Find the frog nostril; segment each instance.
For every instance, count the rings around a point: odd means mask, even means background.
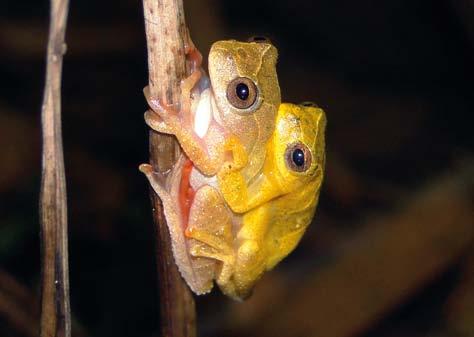
[[[248,42],[263,43],[271,43],[270,39],[264,36],[252,36],[247,40]]]
[[[310,101],[306,101],[299,104],[302,106],[307,107],[313,107],[318,108],[318,105],[315,103]]]

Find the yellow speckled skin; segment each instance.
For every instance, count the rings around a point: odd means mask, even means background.
[[[274,187],[262,188],[261,202],[267,199],[273,199],[262,206],[270,216],[270,227],[268,231],[264,246],[267,253],[266,269],[270,269],[294,249],[313,217],[318,200],[320,188],[323,178],[325,159],[325,133],[326,119],[323,110],[312,107],[304,107],[287,104],[281,104],[274,138],[269,145],[269,161],[265,166],[263,175],[269,178],[267,184]],[[307,145],[311,152],[313,159],[310,168],[305,172],[295,172],[288,169],[283,154],[287,145],[296,140],[299,140]],[[248,223],[250,227],[257,221],[254,210],[244,216],[244,224]],[[245,225],[241,233],[245,235]],[[251,198],[254,203],[255,198]]]
[[[233,273],[225,284],[219,284],[224,293],[236,298],[244,298],[264,271],[272,268],[295,248],[313,217],[318,200],[320,187],[323,179],[325,155],[325,133],[326,118],[322,109],[284,103],[280,105],[276,121],[276,128],[266,148],[266,157],[262,174],[248,187],[241,173],[230,165],[219,173],[219,189],[232,210],[243,215],[242,225],[233,241],[238,247],[234,259]],[[311,165],[303,172],[296,172],[289,167],[286,155],[287,148],[298,141],[306,145],[312,156]]]

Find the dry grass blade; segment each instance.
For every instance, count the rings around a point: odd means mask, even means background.
[[[66,51],[64,40],[68,8],[68,0],[51,0],[50,27],[47,54],[47,63],[46,80],[42,110],[43,152],[41,195],[40,201],[42,252],[42,288],[40,337],[69,337],[71,333],[69,294],[67,232],[67,213],[65,176],[61,129],[61,98],[60,93],[63,55]]]
[[[148,53],[149,79],[150,93],[152,97],[165,97],[168,103],[179,103],[180,97],[180,82],[186,75],[186,66],[183,40],[186,30],[182,0],[143,0]],[[195,320],[195,309],[194,300],[190,291],[179,273],[172,254],[170,238],[162,208],[159,198],[151,191],[152,204],[156,233],[157,260],[159,279],[162,332],[162,336],[185,337],[192,337],[196,335]],[[150,161],[156,171],[165,171],[173,165],[179,149],[175,138],[150,131]]]

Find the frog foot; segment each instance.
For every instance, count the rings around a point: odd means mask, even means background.
[[[149,105],[151,109],[147,110],[144,115],[145,121],[150,127],[156,131],[173,134],[178,129],[180,124],[179,117],[176,105],[170,105],[160,99],[156,98],[152,98],[150,95],[148,86],[144,88],[144,94]]]
[[[199,69],[195,69],[189,76],[182,80],[180,85],[181,89],[181,100],[180,104],[174,103],[168,103],[166,97],[162,98],[152,97],[148,86],[144,88],[144,95],[151,109],[145,113],[145,122],[153,129],[160,132],[176,134],[177,130],[188,129],[192,129],[192,125],[191,102],[192,96],[191,94],[193,89],[202,76],[202,71]]]
[[[181,86],[181,117],[184,123],[191,125],[191,105],[192,93],[193,89],[202,77],[202,72],[199,67],[195,69],[193,69],[190,75],[181,81],[180,88]]]
[[[190,36],[189,30],[187,28],[186,30],[185,40],[184,44],[185,54],[187,58],[187,59],[191,64],[191,72],[192,72],[200,67],[201,67],[202,61],[202,55],[199,51],[195,46]]]
[[[167,102],[166,97],[164,99],[160,99],[151,95],[149,86],[145,86],[143,89],[143,92],[146,100],[148,104],[153,111],[156,111],[157,114],[161,114],[165,109],[177,111],[178,110],[177,105],[178,104],[170,104]]]
[[[195,257],[204,257],[214,259],[222,262],[222,266],[220,271],[216,280],[218,284],[226,284],[234,272],[235,258],[232,247],[225,241],[219,237],[209,233],[207,231],[198,229],[187,229],[184,236],[199,241],[190,247],[190,254]]]
[[[165,198],[169,198],[169,194],[166,188],[166,175],[162,173],[154,171],[150,164],[142,164],[138,167],[140,171],[145,174],[151,186],[161,199]]]

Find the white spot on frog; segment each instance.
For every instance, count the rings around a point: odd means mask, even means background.
[[[208,130],[211,119],[212,114],[211,99],[212,94],[210,89],[206,89],[201,93],[194,117],[194,130],[199,137],[202,138],[204,137]]]

